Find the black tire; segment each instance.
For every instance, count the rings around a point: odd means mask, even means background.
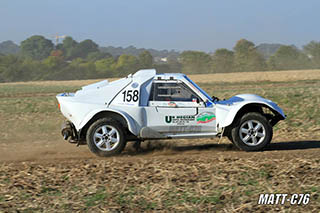
[[[101,118],[93,123],[89,128],[87,132],[86,139],[90,151],[99,156],[105,157],[121,153],[126,145],[126,136],[124,133],[124,129],[121,124],[117,121],[111,118]],[[111,141],[113,140],[117,140],[117,142]],[[101,142],[100,147],[98,144]],[[101,138],[99,137],[101,133]],[[109,128],[109,133],[108,131]]]
[[[259,113],[255,112],[251,112],[243,115],[235,124],[233,129],[231,131],[232,140],[235,145],[240,149],[246,151],[256,151],[261,150],[272,141],[273,131],[272,127],[266,118],[266,117]]]
[[[227,135],[227,137],[232,144],[234,144],[234,143],[233,139],[231,135]]]

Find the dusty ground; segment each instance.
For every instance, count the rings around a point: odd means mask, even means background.
[[[166,211],[217,212],[320,212],[320,159],[319,90],[318,72],[302,81],[291,80],[274,83],[283,73],[261,80],[261,84],[252,83],[213,84],[209,82],[202,85],[206,90],[215,91],[220,96],[228,97],[235,92],[252,92],[260,94],[278,102],[288,115],[288,119],[279,124],[276,129],[273,142],[262,152],[244,152],[236,150],[226,138],[218,145],[218,139],[163,141],[144,142],[140,151],[135,151],[129,143],[122,155],[106,158],[99,158],[90,153],[86,146],[77,147],[62,140],[59,131],[59,124],[63,119],[55,105],[54,95],[65,88],[73,90],[84,82],[53,82],[44,88],[42,83],[12,84],[0,85],[0,156],[0,212],[101,212],[105,211],[116,212]],[[260,193],[306,193],[311,195],[309,205],[257,205]],[[299,72],[298,76],[309,76]]]
[[[125,152],[118,156],[107,158],[99,158],[90,153],[86,146],[77,148],[62,141],[50,144],[40,141],[29,146],[15,146],[1,150],[0,177],[0,209],[4,212],[18,211],[23,212],[31,212],[56,211],[61,212],[78,211],[82,212],[101,211],[123,212],[134,211],[199,211],[252,212],[281,211],[300,212],[304,211],[315,212],[320,212],[319,197],[320,165],[319,155],[320,151],[320,140],[303,140],[293,141],[285,139],[271,144],[265,151],[249,153],[236,150],[232,145],[225,140],[221,144],[217,144],[217,140],[202,139],[201,141],[191,141],[181,140],[176,143],[160,141],[143,144],[143,149],[137,152],[129,145]],[[260,193],[307,193],[311,195],[309,205],[257,205]]]

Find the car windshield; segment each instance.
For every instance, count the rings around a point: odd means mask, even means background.
[[[210,95],[209,95],[202,89],[194,82],[185,75],[183,76],[192,84],[204,95],[212,102],[213,101]]]

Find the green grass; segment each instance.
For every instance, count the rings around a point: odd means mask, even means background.
[[[62,193],[59,191],[60,190],[55,188],[49,187],[42,187],[41,192],[43,194],[49,195],[52,196],[61,196]]]
[[[100,190],[95,193],[87,195],[84,200],[85,200],[85,205],[88,207],[90,207],[101,204],[106,202],[105,200],[109,197],[108,192],[107,194],[104,190]]]
[[[136,196],[137,192],[135,188],[136,187],[127,187],[125,191],[117,193],[115,196],[115,200],[117,204],[118,203],[121,206],[130,206],[134,197]]]
[[[11,83],[13,84],[0,84],[0,97],[11,97],[27,95],[36,94],[36,95],[50,93],[71,92],[77,90],[81,87],[77,86],[59,85],[40,85],[31,83],[27,84],[17,84]]]
[[[49,96],[45,96],[43,97],[30,97],[8,98],[1,98],[0,101],[0,113],[11,114],[24,114],[43,113],[43,114],[57,112],[59,111],[58,107],[58,103],[53,95],[52,97]]]

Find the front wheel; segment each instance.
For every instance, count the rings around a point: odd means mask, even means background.
[[[93,123],[88,130],[86,138],[88,146],[91,152],[97,155],[102,157],[106,157],[111,155],[120,153],[124,148],[126,144],[125,134],[122,127],[120,123],[113,119],[107,118],[102,118]]]
[[[246,151],[257,151],[263,149],[266,145],[270,143],[273,135],[273,131],[271,126],[267,119],[261,113],[251,112],[253,113],[248,113],[242,116],[240,120],[236,124],[234,128],[232,129],[231,133],[234,144],[240,149]]]

